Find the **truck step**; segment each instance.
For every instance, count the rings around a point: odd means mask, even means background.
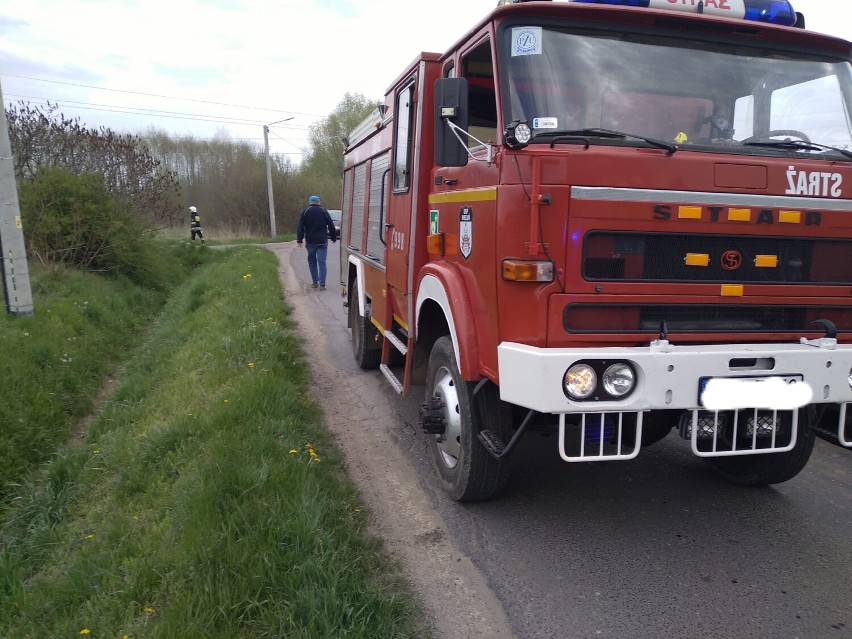
[[[388,380],[398,394],[403,394],[403,384],[391,369],[385,364],[380,364],[379,368],[380,370]]]
[[[407,355],[407,346],[390,330],[385,330],[384,333],[385,338],[404,356]]]

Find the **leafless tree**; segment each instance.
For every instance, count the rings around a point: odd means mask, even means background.
[[[170,226],[180,212],[179,197],[179,186],[176,175],[151,154],[141,138],[133,135],[119,135],[107,128],[91,129],[83,125],[78,118],[68,118],[58,110],[58,105],[49,103],[44,109],[20,102],[6,110],[16,174],[19,180],[33,179],[42,167],[56,167],[65,169],[75,174],[92,173],[100,174],[108,191],[117,202],[151,227]]]

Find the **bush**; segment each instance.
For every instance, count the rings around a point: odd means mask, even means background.
[[[161,250],[156,247],[148,229],[130,212],[123,209],[109,193],[101,176],[95,173],[74,174],[66,169],[47,167],[40,170],[31,178],[24,181],[20,188],[20,201],[27,251],[50,271],[69,266],[126,277],[134,283],[147,288],[166,289],[171,275],[168,263],[163,263]]]

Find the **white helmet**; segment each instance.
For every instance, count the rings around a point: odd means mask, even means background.
[[[198,211],[197,210],[195,206],[190,206],[189,208],[190,212],[194,213]]]

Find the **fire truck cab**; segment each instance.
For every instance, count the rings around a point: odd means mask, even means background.
[[[399,393],[426,386],[420,417],[441,483],[455,500],[496,497],[510,482],[511,453],[520,437],[534,428],[555,431],[561,457],[569,462],[627,460],[674,430],[725,479],[746,486],[788,481],[806,465],[818,433],[845,447],[852,442],[852,44],[809,31],[787,0],[575,0],[564,2],[510,2],[496,7],[445,53],[421,53],[390,85],[383,104],[349,135],[344,160],[341,274],[355,357],[362,369],[379,368]]]

